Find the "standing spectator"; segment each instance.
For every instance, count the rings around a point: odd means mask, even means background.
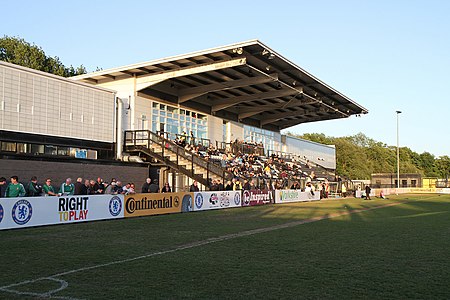
[[[219,186],[218,188],[217,180],[214,179],[210,185],[210,191],[219,191]]]
[[[149,178],[147,178],[145,183],[143,185],[141,191],[143,193],[149,193],[149,188],[151,181],[151,179]]]
[[[229,191],[233,190],[233,186],[231,182],[232,181],[227,181],[227,183],[225,187],[226,192],[227,191]]]
[[[80,176],[78,179],[77,177],[77,181],[74,185],[75,189],[74,191],[74,195],[87,195],[87,188],[83,182],[83,180]]]
[[[107,194],[112,194],[114,193],[114,189],[116,185],[116,182],[114,181],[112,181],[106,188],[104,193]]]
[[[92,190],[90,183],[90,180],[89,179],[85,179],[84,184],[86,192],[86,195],[89,195],[93,193]]]
[[[37,183],[37,177],[35,176],[33,176],[30,181],[27,185],[27,195],[28,197],[32,197],[41,196],[42,194],[42,186]]]
[[[124,194],[123,187],[122,188],[122,183],[121,181],[117,181],[115,187],[113,189],[113,193],[116,194]]]
[[[52,181],[49,177],[48,179],[47,177],[46,182],[43,186],[43,191],[45,196],[57,196],[56,192],[51,184]]]
[[[366,185],[365,188],[365,200],[371,200],[370,195],[371,189],[369,185]]]
[[[198,183],[195,179],[193,183],[190,187],[190,190],[188,191],[193,192],[199,192],[199,190]]]
[[[132,188],[131,183],[127,183],[122,189],[124,194],[129,195],[127,194],[133,193],[133,189]]]
[[[169,183],[165,183],[164,186],[161,191],[163,193],[168,193],[172,192],[170,187]]]
[[[62,195],[74,195],[74,192],[75,188],[73,183],[72,182],[71,178],[67,178],[65,182],[61,184],[61,185],[59,193]]]
[[[105,188],[103,182],[103,180],[99,177],[98,176],[96,183],[95,181],[93,186],[94,194],[103,194]]]
[[[0,198],[4,198],[5,196],[6,189],[7,187],[6,178],[4,177],[0,177]]]
[[[224,190],[224,186],[220,179],[218,179],[217,182],[218,187],[218,191],[223,191]]]
[[[13,197],[23,197],[27,194],[26,193],[24,186],[20,183],[18,181],[18,177],[16,176],[12,176],[10,180],[11,180],[11,182],[7,187],[5,193],[6,197],[10,198]]]
[[[156,179],[155,178],[149,186],[149,192],[152,193],[158,193],[160,189],[158,184],[158,180]]]
[[[136,184],[132,183],[131,182],[128,194],[134,194],[136,193],[135,189],[135,185]]]
[[[296,190],[301,189],[301,187],[298,181],[295,181],[290,188],[291,189]]]
[[[251,186],[247,179],[244,179],[243,191],[244,190],[251,190]]]
[[[233,190],[242,190],[242,185],[240,181],[238,179],[234,178],[233,179]]]

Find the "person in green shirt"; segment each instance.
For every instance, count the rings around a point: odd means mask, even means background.
[[[5,196],[9,198],[16,197],[23,197],[27,194],[26,193],[24,186],[20,183],[18,181],[18,177],[16,176],[12,176],[11,178],[11,182],[6,189]]]
[[[72,184],[71,178],[67,178],[65,182],[66,183],[61,184],[61,185],[59,193],[63,195],[74,195],[74,191],[75,189],[74,184]]]
[[[52,181],[49,177],[48,179],[47,177],[46,182],[43,186],[43,191],[46,197],[47,196],[57,196],[57,194],[54,189],[52,185],[51,184]]]

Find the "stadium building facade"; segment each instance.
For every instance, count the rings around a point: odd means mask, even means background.
[[[1,163],[5,177],[13,173],[29,178],[34,175],[53,176],[60,180],[69,175],[87,177],[100,176],[104,178],[119,177],[139,184],[148,176],[170,182],[181,190],[194,179],[225,178],[225,172],[206,162],[195,159],[174,146],[170,141],[181,137],[191,142],[213,145],[220,149],[229,149],[239,143],[240,148],[251,143],[262,149],[262,154],[292,155],[330,170],[335,169],[335,148],[280,134],[282,130],[302,123],[343,118],[353,115],[366,114],[367,110],[286,59],[259,41],[252,41],[86,74],[68,79],[5,63],[0,61],[0,121]],[[72,173],[60,171],[67,169]]]

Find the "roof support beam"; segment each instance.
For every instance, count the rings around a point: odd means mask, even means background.
[[[236,88],[243,87],[250,85],[260,84],[279,80],[278,79],[278,74],[272,74],[269,76],[259,76],[248,78],[227,81],[225,82],[215,83],[201,86],[190,88],[181,89],[179,92],[179,103],[182,103],[207,93]]]
[[[141,76],[137,77],[136,81],[137,91],[139,91],[157,83],[173,78],[185,76],[207,72],[222,69],[245,65],[246,63],[246,57],[240,57],[242,58],[221,61],[210,63],[201,64],[196,66],[192,66],[176,69],[178,70],[169,70]]]
[[[315,101],[307,101],[296,99],[291,99],[290,101],[283,103],[258,106],[246,108],[244,113],[239,114],[239,119],[241,120],[252,116],[261,113],[274,110],[277,109],[281,109],[294,107],[298,107],[304,105],[313,104],[317,102]]]
[[[281,119],[289,117],[293,117],[302,116],[309,113],[316,113],[320,110],[318,109],[314,109],[316,110],[300,110],[294,111],[284,112],[273,114],[266,114],[260,122],[261,122],[261,126],[263,126],[270,123],[275,122]]]
[[[277,90],[266,92],[259,93],[248,95],[239,96],[223,100],[212,106],[212,113],[232,106],[243,102],[268,99],[282,97],[298,94],[300,92],[292,89],[280,89],[282,90]]]

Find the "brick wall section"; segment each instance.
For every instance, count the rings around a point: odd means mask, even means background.
[[[147,167],[98,164],[91,164],[83,162],[70,163],[64,162],[54,162],[26,160],[0,159],[0,177],[5,177],[9,183],[11,176],[16,175],[19,177],[19,181],[27,184],[32,176],[37,176],[39,184],[43,184],[46,178],[51,178],[53,186],[57,189],[69,176],[74,183],[77,177],[81,177],[84,179],[96,179],[100,176],[104,181],[109,182],[113,177],[121,181],[125,184],[127,182],[134,182],[139,192],[142,185],[147,177],[149,172]]]

